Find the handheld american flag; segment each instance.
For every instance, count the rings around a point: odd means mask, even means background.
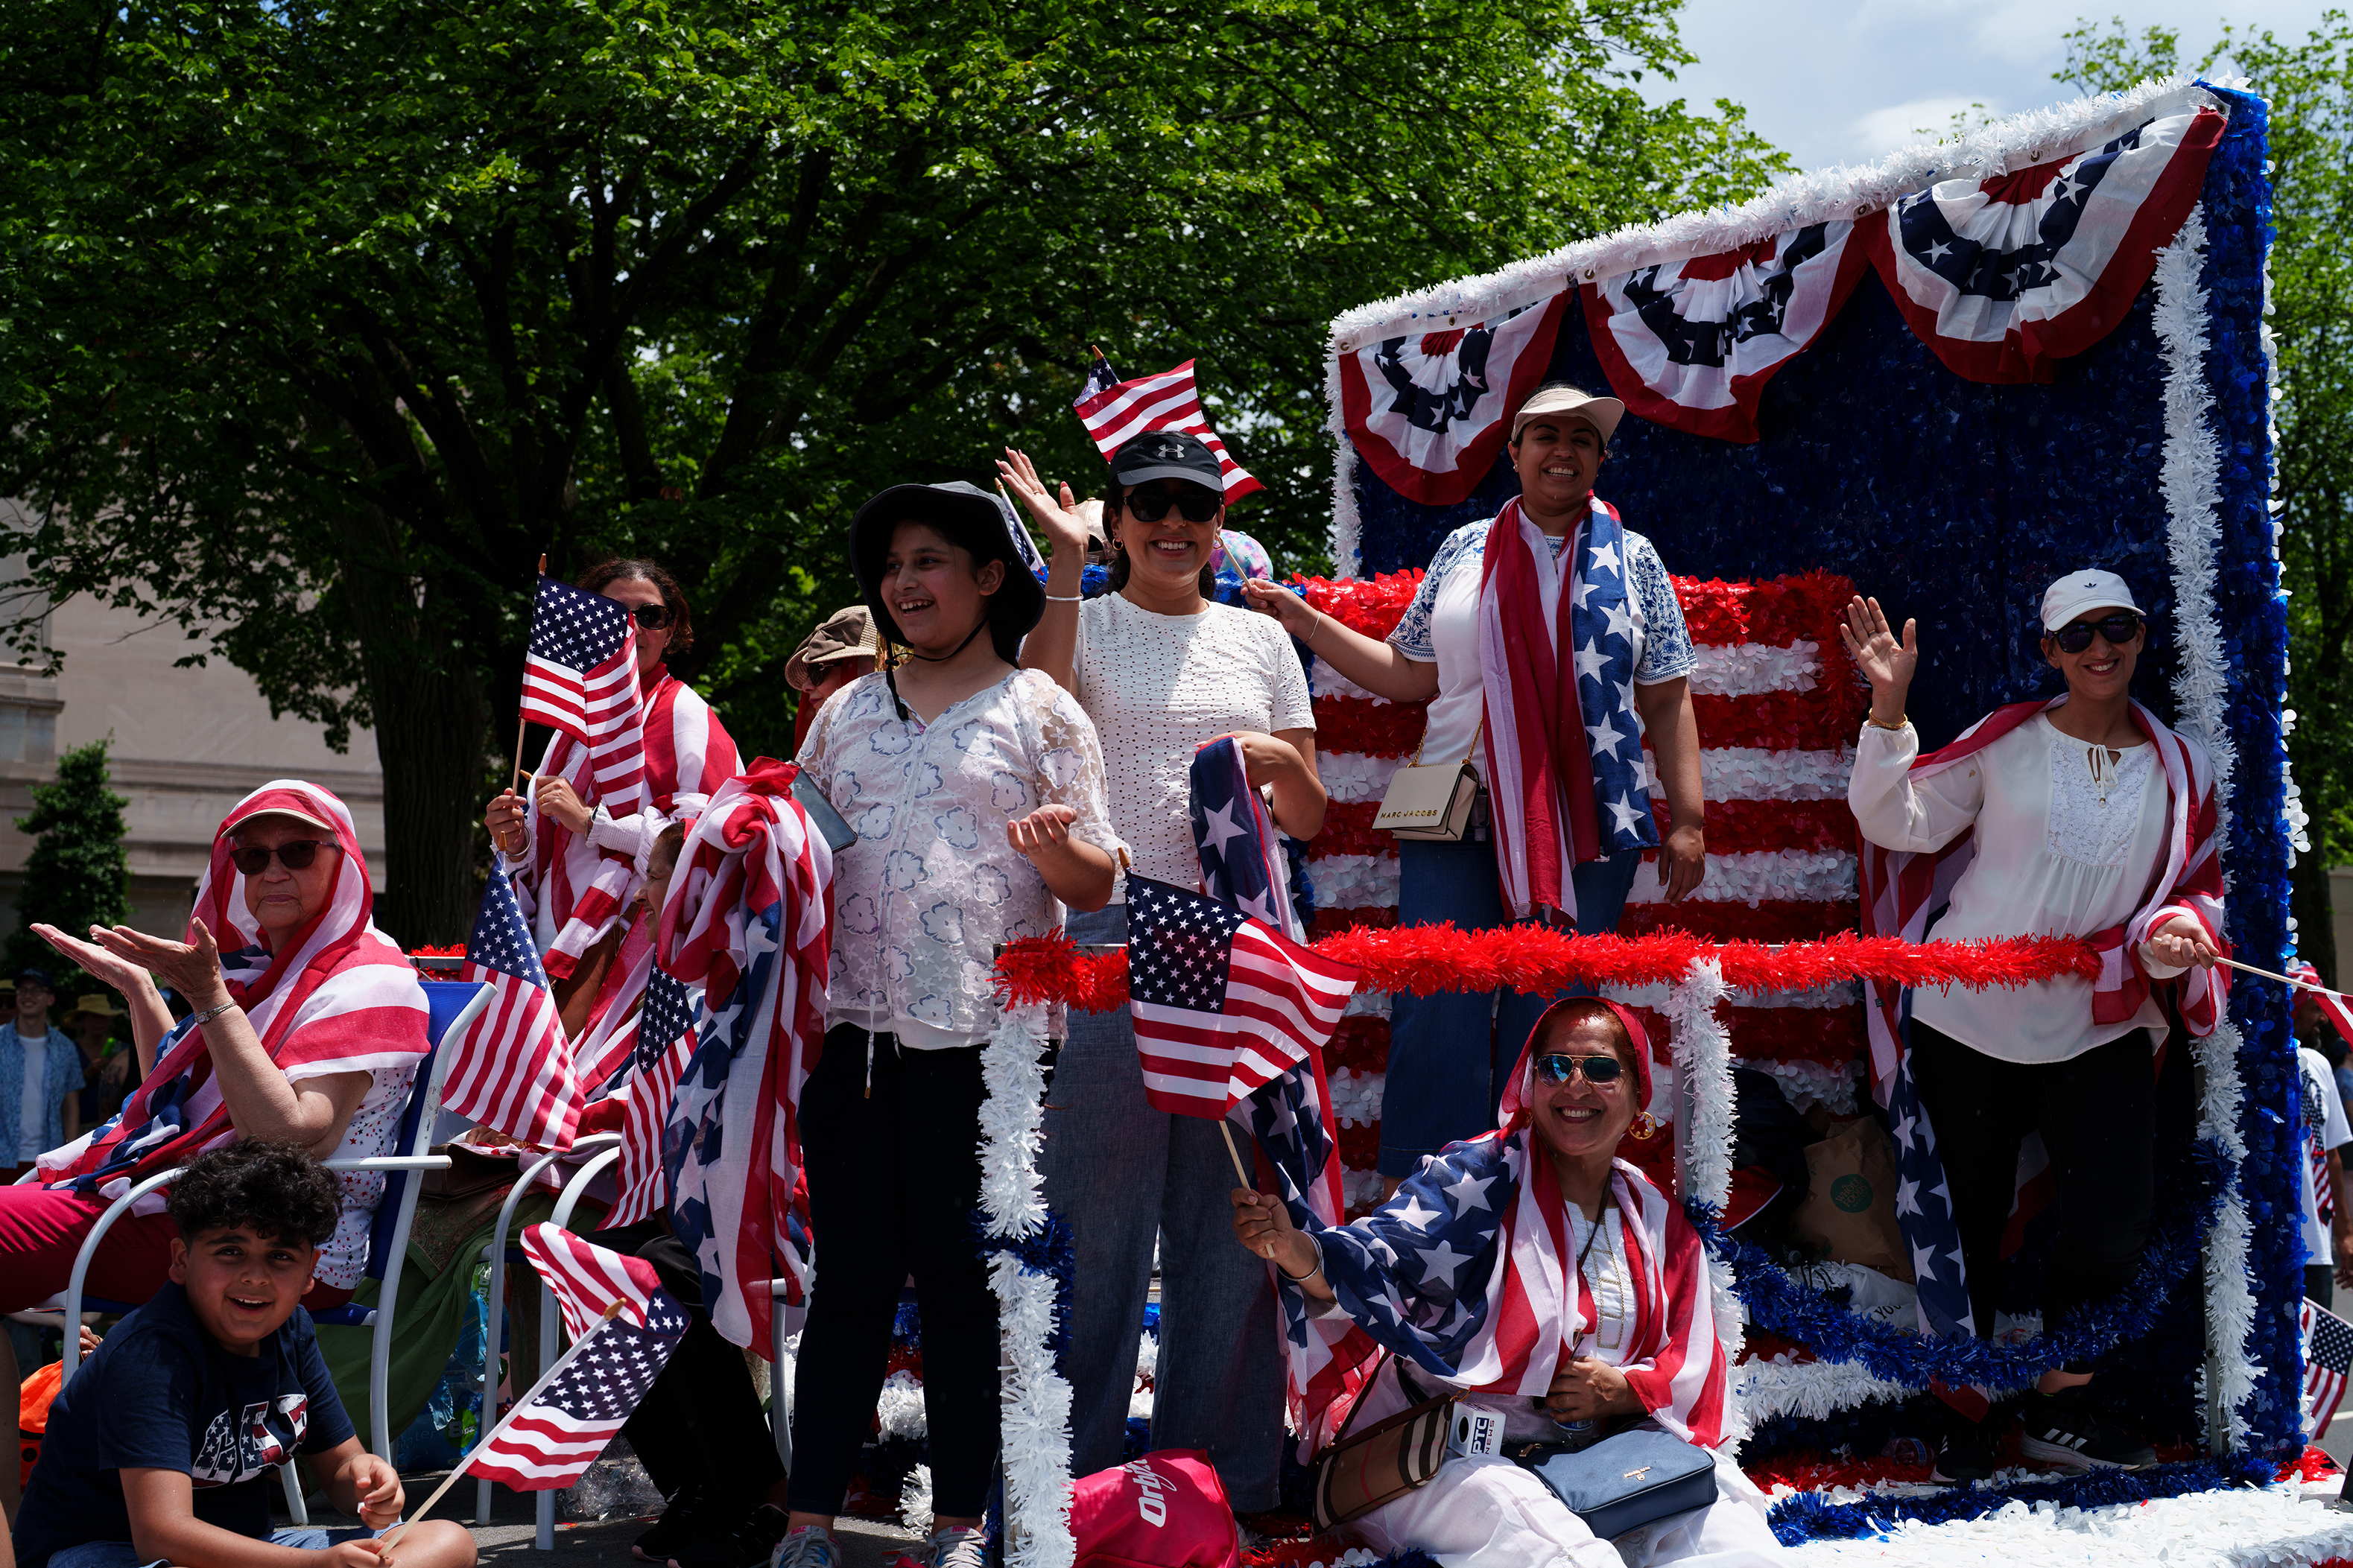
[[[585,1328],[573,1346],[459,1468],[522,1490],[544,1490],[573,1484],[618,1433],[655,1380],[690,1325],[685,1310],[654,1281],[650,1266],[578,1240],[551,1226],[538,1226],[526,1235],[526,1252],[557,1298],[567,1323]]]
[[[1099,451],[1107,458],[1129,438],[1152,430],[1181,431],[1198,437],[1218,458],[1224,485],[1224,498],[1229,504],[1264,487],[1233,460],[1203,413],[1195,382],[1194,361],[1188,360],[1171,371],[1123,383],[1113,381],[1110,366],[1099,351],[1074,407]]]
[[[461,979],[490,984],[493,1001],[453,1044],[445,1108],[522,1142],[543,1148],[565,1148],[572,1140],[582,1106],[571,1047],[516,897],[504,873],[493,864],[460,972]]]
[[[2327,1431],[2344,1395],[2348,1377],[2353,1375],[2353,1326],[2307,1298],[2303,1301],[2298,1324],[2304,1341],[2306,1373],[2304,1388],[2305,1404],[2314,1426],[2309,1440],[2316,1443]]]
[[[665,1208],[667,1198],[662,1144],[664,1126],[679,1079],[695,1047],[700,1005],[697,993],[657,966],[649,976],[643,1008],[637,1022],[635,1057],[626,1086],[628,1102],[623,1120],[617,1181],[619,1196],[605,1223],[610,1227],[637,1223]]]
[[[1357,969],[1323,958],[1220,902],[1133,875],[1128,880],[1130,1001],[1149,1103],[1163,1110],[1218,1120],[1261,1088],[1318,1056],[1353,994]]]

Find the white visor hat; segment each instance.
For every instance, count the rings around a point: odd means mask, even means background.
[[[1615,397],[1597,396],[1573,386],[1543,387],[1529,396],[1514,416],[1511,438],[1516,443],[1525,426],[1534,419],[1547,415],[1567,416],[1593,425],[1607,447],[1625,411],[1625,405]]]
[[[2042,622],[2046,632],[2055,632],[2091,609],[2119,608],[2145,615],[2123,578],[2113,573],[2097,569],[2074,572],[2051,584],[2042,601]]]

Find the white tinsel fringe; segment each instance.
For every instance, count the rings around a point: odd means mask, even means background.
[[[1708,800],[1845,800],[1854,756],[1852,748],[1822,751],[1779,750],[1748,747],[1703,747],[1701,758],[1704,795]]]
[[[1809,691],[1814,689],[1821,670],[1818,644],[1801,640],[1786,647],[1748,643],[1730,645],[1696,644],[1694,648],[1695,665],[1689,678],[1693,694],[1746,697],[1775,691]]]
[[[1356,455],[1345,424],[1337,357],[1327,357],[1325,363],[1327,427],[1335,437],[1333,522],[1328,541],[1335,575],[1344,578],[1361,576],[1361,523],[1355,495],[1354,476]]]
[[[1730,1382],[1752,1424],[1791,1415],[1812,1421],[1870,1404],[1907,1400],[1920,1390],[1903,1383],[1876,1377],[1855,1363],[1809,1362],[1793,1363],[1784,1355],[1771,1361],[1755,1360],[1735,1365]]]
[[[1689,896],[1701,901],[1756,903],[1767,900],[1833,901],[1856,897],[1858,864],[1855,855],[1835,851],[1777,850],[1708,856],[1704,882]],[[1648,867],[1637,873],[1627,900],[1630,905],[1665,900],[1665,890]]]
[[[1430,330],[1431,317],[1451,317],[1464,323],[1560,293],[1573,280],[1621,273],[1641,266],[1727,251],[1810,224],[1854,217],[1946,178],[1984,180],[2084,150],[2156,116],[2217,101],[2186,76],[2177,76],[2128,89],[2003,119],[1955,141],[1914,144],[1871,164],[1795,174],[1741,205],[1679,215],[1653,226],[1632,226],[1514,263],[1493,273],[1461,279],[1346,310],[1332,321],[1333,353],[1351,353],[1380,339]],[[1349,485],[1342,482],[1336,498],[1349,506],[1345,524],[1335,516],[1335,558],[1347,564],[1338,547],[1344,532],[1353,552],[1356,527]],[[1342,426],[1335,361],[1327,361],[1327,404],[1335,429]]]
[[[1019,1568],[1071,1568],[1076,1557],[1071,1525],[1071,1386],[1055,1367],[1050,1345],[1059,1287],[1051,1277],[1024,1270],[1012,1254],[997,1253],[990,1261],[991,1281],[999,1303],[1000,1329],[1008,1353],[1000,1403],[1001,1446],[1008,1517],[1006,1562]]]
[[[1345,803],[1379,802],[1385,795],[1392,775],[1406,759],[1375,757],[1361,753],[1337,752],[1317,757],[1318,775],[1332,800]]]
[[[2204,746],[2213,767],[2220,831],[2227,862],[2235,746],[2227,723],[2229,670],[2213,595],[2219,540],[2219,451],[2209,416],[2211,397],[2204,374],[2209,300],[2198,277],[2207,240],[2201,206],[2193,209],[2173,242],[2158,254],[2152,321],[2165,365],[2162,398],[2165,429],[2160,486],[2168,509],[2167,535],[2179,658],[2175,682],[2179,729]],[[2233,1447],[2249,1433],[2242,1410],[2261,1372],[2249,1364],[2244,1350],[2255,1311],[2246,1265],[2251,1224],[2235,1181],[2225,1194],[2206,1247],[2208,1318],[2221,1347],[2221,1399]],[[2234,1170],[2246,1153],[2238,1128],[2244,1091],[2237,1068],[2238,1032],[2226,1019],[2197,1048],[2207,1074],[2200,1131],[2221,1142]]]
[[[922,1385],[910,1371],[902,1370],[892,1373],[884,1383],[878,1400],[877,1415],[881,1437],[921,1440],[928,1434]]]
[[[902,1485],[899,1506],[902,1526],[921,1536],[929,1536],[934,1527],[932,1473],[928,1464],[917,1464],[911,1471]]]
[[[982,1205],[988,1216],[987,1233],[994,1237],[1027,1237],[1042,1228],[1048,1217],[1035,1160],[1042,1142],[1044,1034],[1042,1007],[1007,1009],[983,1054],[984,1080],[989,1094],[980,1110],[982,1183]]]
[[[1691,1108],[1692,1124],[1683,1148],[1684,1193],[1721,1210],[1729,1196],[1734,1126],[1734,1100],[1729,1038],[1714,1008],[1727,994],[1719,963],[1711,959],[1694,961],[1670,997],[1666,1011],[1672,1029],[1672,1053]]]
[[[1856,1541],[1814,1542],[1788,1550],[1791,1563],[1802,1565],[1902,1563],[1907,1568],[1955,1568],[1996,1563],[2011,1568],[2241,1568],[2260,1564],[2306,1564],[2353,1552],[2353,1516],[2334,1512],[2291,1482],[2260,1489],[2226,1489],[2084,1510],[2015,1501],[1986,1518],[1933,1525],[1906,1521],[1890,1526],[1885,1536]],[[1856,1501],[1855,1495],[1840,1492],[1835,1500]]]

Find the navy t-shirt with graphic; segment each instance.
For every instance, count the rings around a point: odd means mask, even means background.
[[[51,1552],[83,1542],[132,1540],[120,1472],[126,1468],[181,1469],[192,1477],[194,1514],[206,1522],[253,1538],[267,1538],[271,1529],[269,1492],[276,1467],[293,1453],[314,1454],[333,1448],[355,1435],[317,1347],[310,1315],[300,1307],[252,1358],[221,1349],[195,1318],[181,1287],[168,1282],[149,1303],[125,1318],[56,1398],[17,1521],[14,1543],[21,1568],[41,1568]]]

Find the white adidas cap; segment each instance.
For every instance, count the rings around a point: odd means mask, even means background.
[[[2090,610],[2100,608],[2124,608],[2143,615],[2123,578],[2113,573],[2097,569],[2074,572],[2052,583],[2042,599],[2042,621],[2046,631],[2054,632]]]

